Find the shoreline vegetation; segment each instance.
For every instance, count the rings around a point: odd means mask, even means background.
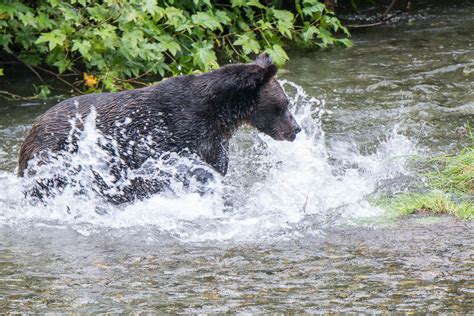
[[[452,215],[460,219],[474,221],[474,134],[470,131],[471,146],[465,147],[457,155],[445,155],[432,158],[430,162],[435,166],[435,170],[424,175],[424,182],[426,186],[423,193],[401,193],[392,197],[381,199],[377,204],[387,210],[395,213],[396,217],[400,217],[415,214],[427,214],[440,215],[445,214]]]

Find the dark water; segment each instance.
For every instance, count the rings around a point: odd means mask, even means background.
[[[31,207],[22,197],[20,180],[15,177],[16,155],[24,135],[34,118],[55,103],[2,101],[0,115],[0,312],[74,311],[94,313],[138,311],[180,313],[253,312],[439,312],[469,314],[474,312],[474,224],[449,217],[415,217],[393,221],[390,212],[369,204],[370,198],[380,192],[391,192],[415,188],[417,166],[410,163],[410,158],[454,151],[467,142],[466,126],[474,123],[474,5],[467,2],[462,5],[424,10],[398,24],[354,33],[355,48],[323,51],[293,51],[290,62],[279,77],[299,85],[284,84],[292,98],[297,118],[305,129],[295,143],[276,143],[245,128],[233,141],[231,171],[224,183],[235,201],[231,212],[223,213],[219,199],[185,195],[177,199],[159,197],[120,209],[109,208],[106,215],[96,214],[96,202],[65,195],[46,207]],[[31,81],[12,79],[18,92],[31,89]]]

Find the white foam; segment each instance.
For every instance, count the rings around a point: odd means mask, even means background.
[[[105,180],[110,175],[108,163],[110,156],[99,145],[109,141],[95,128],[95,111],[84,120],[84,129],[79,138],[79,151],[59,157],[49,168],[44,168],[39,175],[65,174],[77,184],[71,185],[49,200],[47,205],[31,205],[30,201],[24,198],[23,190],[31,184],[31,180],[18,178],[12,173],[0,172],[0,224],[15,225],[38,225],[46,223],[58,227],[69,227],[83,234],[100,233],[101,229],[120,229],[153,227],[180,240],[196,242],[210,240],[257,240],[283,238],[297,238],[306,234],[317,234],[323,232],[326,225],[332,225],[341,219],[377,216],[383,211],[368,204],[367,197],[376,191],[379,183],[408,172],[405,165],[408,156],[416,153],[417,149],[406,137],[393,131],[372,155],[361,155],[350,140],[331,144],[331,154],[327,150],[324,130],[321,125],[321,117],[329,114],[324,108],[325,102],[308,96],[300,87],[290,82],[282,81],[282,85],[289,90],[292,111],[303,130],[292,143],[275,141],[252,130],[241,130],[231,143],[231,160],[230,173],[222,183],[218,181],[212,185],[213,193],[201,195],[191,190],[185,190],[180,182],[172,182],[174,194],[158,194],[146,200],[123,206],[114,206],[103,201],[94,188],[94,176],[91,170],[100,173]],[[131,175],[149,172],[150,168],[175,168],[157,160],[147,162],[147,166]],[[353,167],[344,169],[334,164],[334,160],[344,161]],[[230,200],[234,205],[225,210],[224,203]],[[189,165],[193,162],[177,159],[182,163]],[[79,172],[70,171],[75,168],[81,167]],[[126,183],[119,183],[117,190]],[[114,182],[113,178],[108,180],[110,185]]]

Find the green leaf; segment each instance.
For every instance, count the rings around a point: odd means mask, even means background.
[[[247,1],[245,0],[231,0],[231,6],[234,7],[241,7],[246,6]]]
[[[141,30],[136,29],[131,32],[124,33],[121,40],[122,45],[121,46],[122,51],[123,51],[128,59],[131,60],[136,57],[139,56],[140,50],[139,43],[144,42],[143,33]]]
[[[260,27],[262,31],[272,29],[272,24],[270,22],[262,21],[264,20],[260,20],[257,22]]]
[[[94,5],[96,6],[89,7],[86,9],[88,13],[90,19],[95,20],[93,21],[100,22],[106,20],[110,17],[110,13],[108,9],[104,6],[98,5]],[[126,12],[122,12],[125,14],[126,16]]]
[[[73,44],[72,51],[79,51],[80,54],[87,60],[91,60],[92,58],[90,51],[92,46],[89,40],[81,40],[83,41],[77,40],[73,40]]]
[[[286,53],[280,45],[276,44],[275,44],[270,48],[265,49],[265,51],[269,54],[273,61],[277,66],[281,66],[285,64],[285,62],[290,59],[289,58]]]
[[[205,41],[201,43],[193,43],[192,46],[194,48],[193,53],[193,61],[195,65],[200,65],[203,71],[208,71],[219,66],[217,62],[217,58],[213,49],[213,44],[209,41]]]
[[[304,3],[303,13],[308,16],[313,17],[321,16],[324,11],[325,7],[325,5],[324,4],[317,1],[311,1],[305,0]]]
[[[140,17],[139,12],[138,12],[135,10],[129,10],[128,12],[124,14],[125,20],[128,22],[136,22],[139,18]]]
[[[20,13],[22,12],[18,13],[18,19],[26,26],[31,26],[35,28],[37,27],[37,22],[32,12]]]
[[[34,42],[35,37],[36,39],[36,34],[33,33],[31,28],[26,28],[18,31],[16,35],[16,42],[22,45],[22,47],[26,50],[33,46]]]
[[[211,30],[213,31],[217,29],[218,29],[223,32],[223,29],[221,25],[217,19],[209,12],[199,12],[191,16],[191,18],[193,23],[195,24]]]
[[[37,93],[40,98],[45,99],[49,97],[51,93],[49,86],[45,85],[41,85],[35,88],[39,92]]]
[[[150,13],[156,22],[162,19],[165,15],[165,9],[160,6],[157,4],[157,0],[145,0],[142,9],[143,7],[144,12]]]
[[[60,1],[61,0],[48,0],[48,1],[51,5],[53,8],[57,7]]]
[[[318,29],[314,26],[309,26],[309,23],[307,23],[305,29],[301,34],[301,36],[303,40],[305,43],[309,43],[313,40],[314,36],[314,35],[318,33]]]
[[[217,10],[213,13],[215,13],[215,19],[220,23],[225,25],[230,23],[231,22],[233,21],[231,19],[225,11],[219,10]]]
[[[186,18],[183,14],[183,10],[173,7],[166,7],[165,12],[166,17],[168,21],[166,23],[176,28],[180,27],[186,20]]]
[[[51,95],[51,91],[47,85],[41,85],[39,86],[35,86],[36,92],[38,96],[42,99],[46,99]]]
[[[252,0],[248,1],[244,0],[231,0],[231,3],[232,7],[249,7],[251,6],[256,7],[262,9],[267,9],[257,0]]]
[[[67,7],[61,7],[60,10],[61,11],[63,16],[61,17],[66,21],[71,21],[77,23],[79,22],[80,18],[80,16],[75,8]]]
[[[31,8],[24,4],[19,1],[9,1],[13,3],[9,4],[0,4],[0,12],[11,17],[12,17],[17,13],[22,13],[34,11]],[[4,0],[3,2],[9,2]]]
[[[57,59],[52,65],[56,66],[58,68],[60,75],[62,72],[63,74],[65,70],[69,69],[71,65],[71,61],[68,59],[67,59],[66,55],[58,55],[58,57]]]
[[[158,46],[158,50],[163,52],[165,51],[169,51],[174,57],[180,50],[181,52],[181,48],[178,41],[177,41],[168,34],[163,34],[165,35],[160,36],[157,38],[159,42],[157,48]]]
[[[4,35],[0,34],[0,44],[3,48],[4,49],[8,52],[10,52],[11,51],[8,46],[12,43],[12,37],[14,37],[10,34],[6,34]]]
[[[316,34],[317,32],[318,38],[320,38],[322,41],[321,47],[326,47],[334,43],[334,39],[330,32],[324,28],[318,28]]]
[[[259,52],[261,47],[260,46],[259,42],[255,39],[255,35],[252,33],[245,33],[241,35],[237,35],[238,38],[232,43],[235,45],[241,46],[245,54],[255,53]]]
[[[156,0],[145,0],[144,2],[143,0],[143,5],[142,7],[145,13],[146,12],[147,12],[153,15],[154,14],[159,11],[159,8]]]
[[[48,43],[49,50],[52,51],[55,47],[60,46],[62,46],[64,42],[66,39],[66,35],[61,32],[61,30],[56,30],[46,33],[42,33],[42,35],[36,40],[35,44]]]
[[[241,30],[245,32],[250,31],[250,29],[249,25],[245,22],[241,20],[237,21],[238,26]]]
[[[281,10],[273,9],[272,12],[276,19],[280,21],[285,21],[291,23],[293,22],[294,16],[290,11],[285,10]]]
[[[346,38],[342,39],[337,39],[336,42],[343,45],[343,46],[348,47],[352,47],[352,45],[353,45],[351,40]]]
[[[4,76],[4,69],[2,68],[0,68],[0,76]]]
[[[0,13],[3,17],[3,15],[9,18],[10,17],[14,16],[17,11],[18,11],[14,4],[0,4]]]
[[[295,1],[295,7],[298,13],[302,18],[303,16],[303,14],[301,5],[300,1]]]
[[[211,0],[193,0],[193,1],[196,6],[196,7],[200,7],[204,5],[208,7],[212,7],[212,5],[210,1]]]
[[[94,35],[100,37],[101,41],[102,44],[107,48],[114,49],[118,44],[118,37],[116,33],[116,27],[112,25],[108,24],[104,24],[102,28],[94,30]]]
[[[36,18],[39,30],[43,30],[51,28],[54,26],[54,21],[49,18],[44,12],[39,12]]]
[[[279,10],[273,9],[272,12],[274,16],[277,20],[277,27],[280,33],[287,37],[291,39],[292,35],[291,30],[293,30],[293,21],[294,17],[293,13],[290,12],[285,10]]]

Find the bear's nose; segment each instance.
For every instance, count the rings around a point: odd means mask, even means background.
[[[302,130],[300,126],[297,126],[294,131],[295,134],[299,134],[297,133],[301,132],[301,130]]]

